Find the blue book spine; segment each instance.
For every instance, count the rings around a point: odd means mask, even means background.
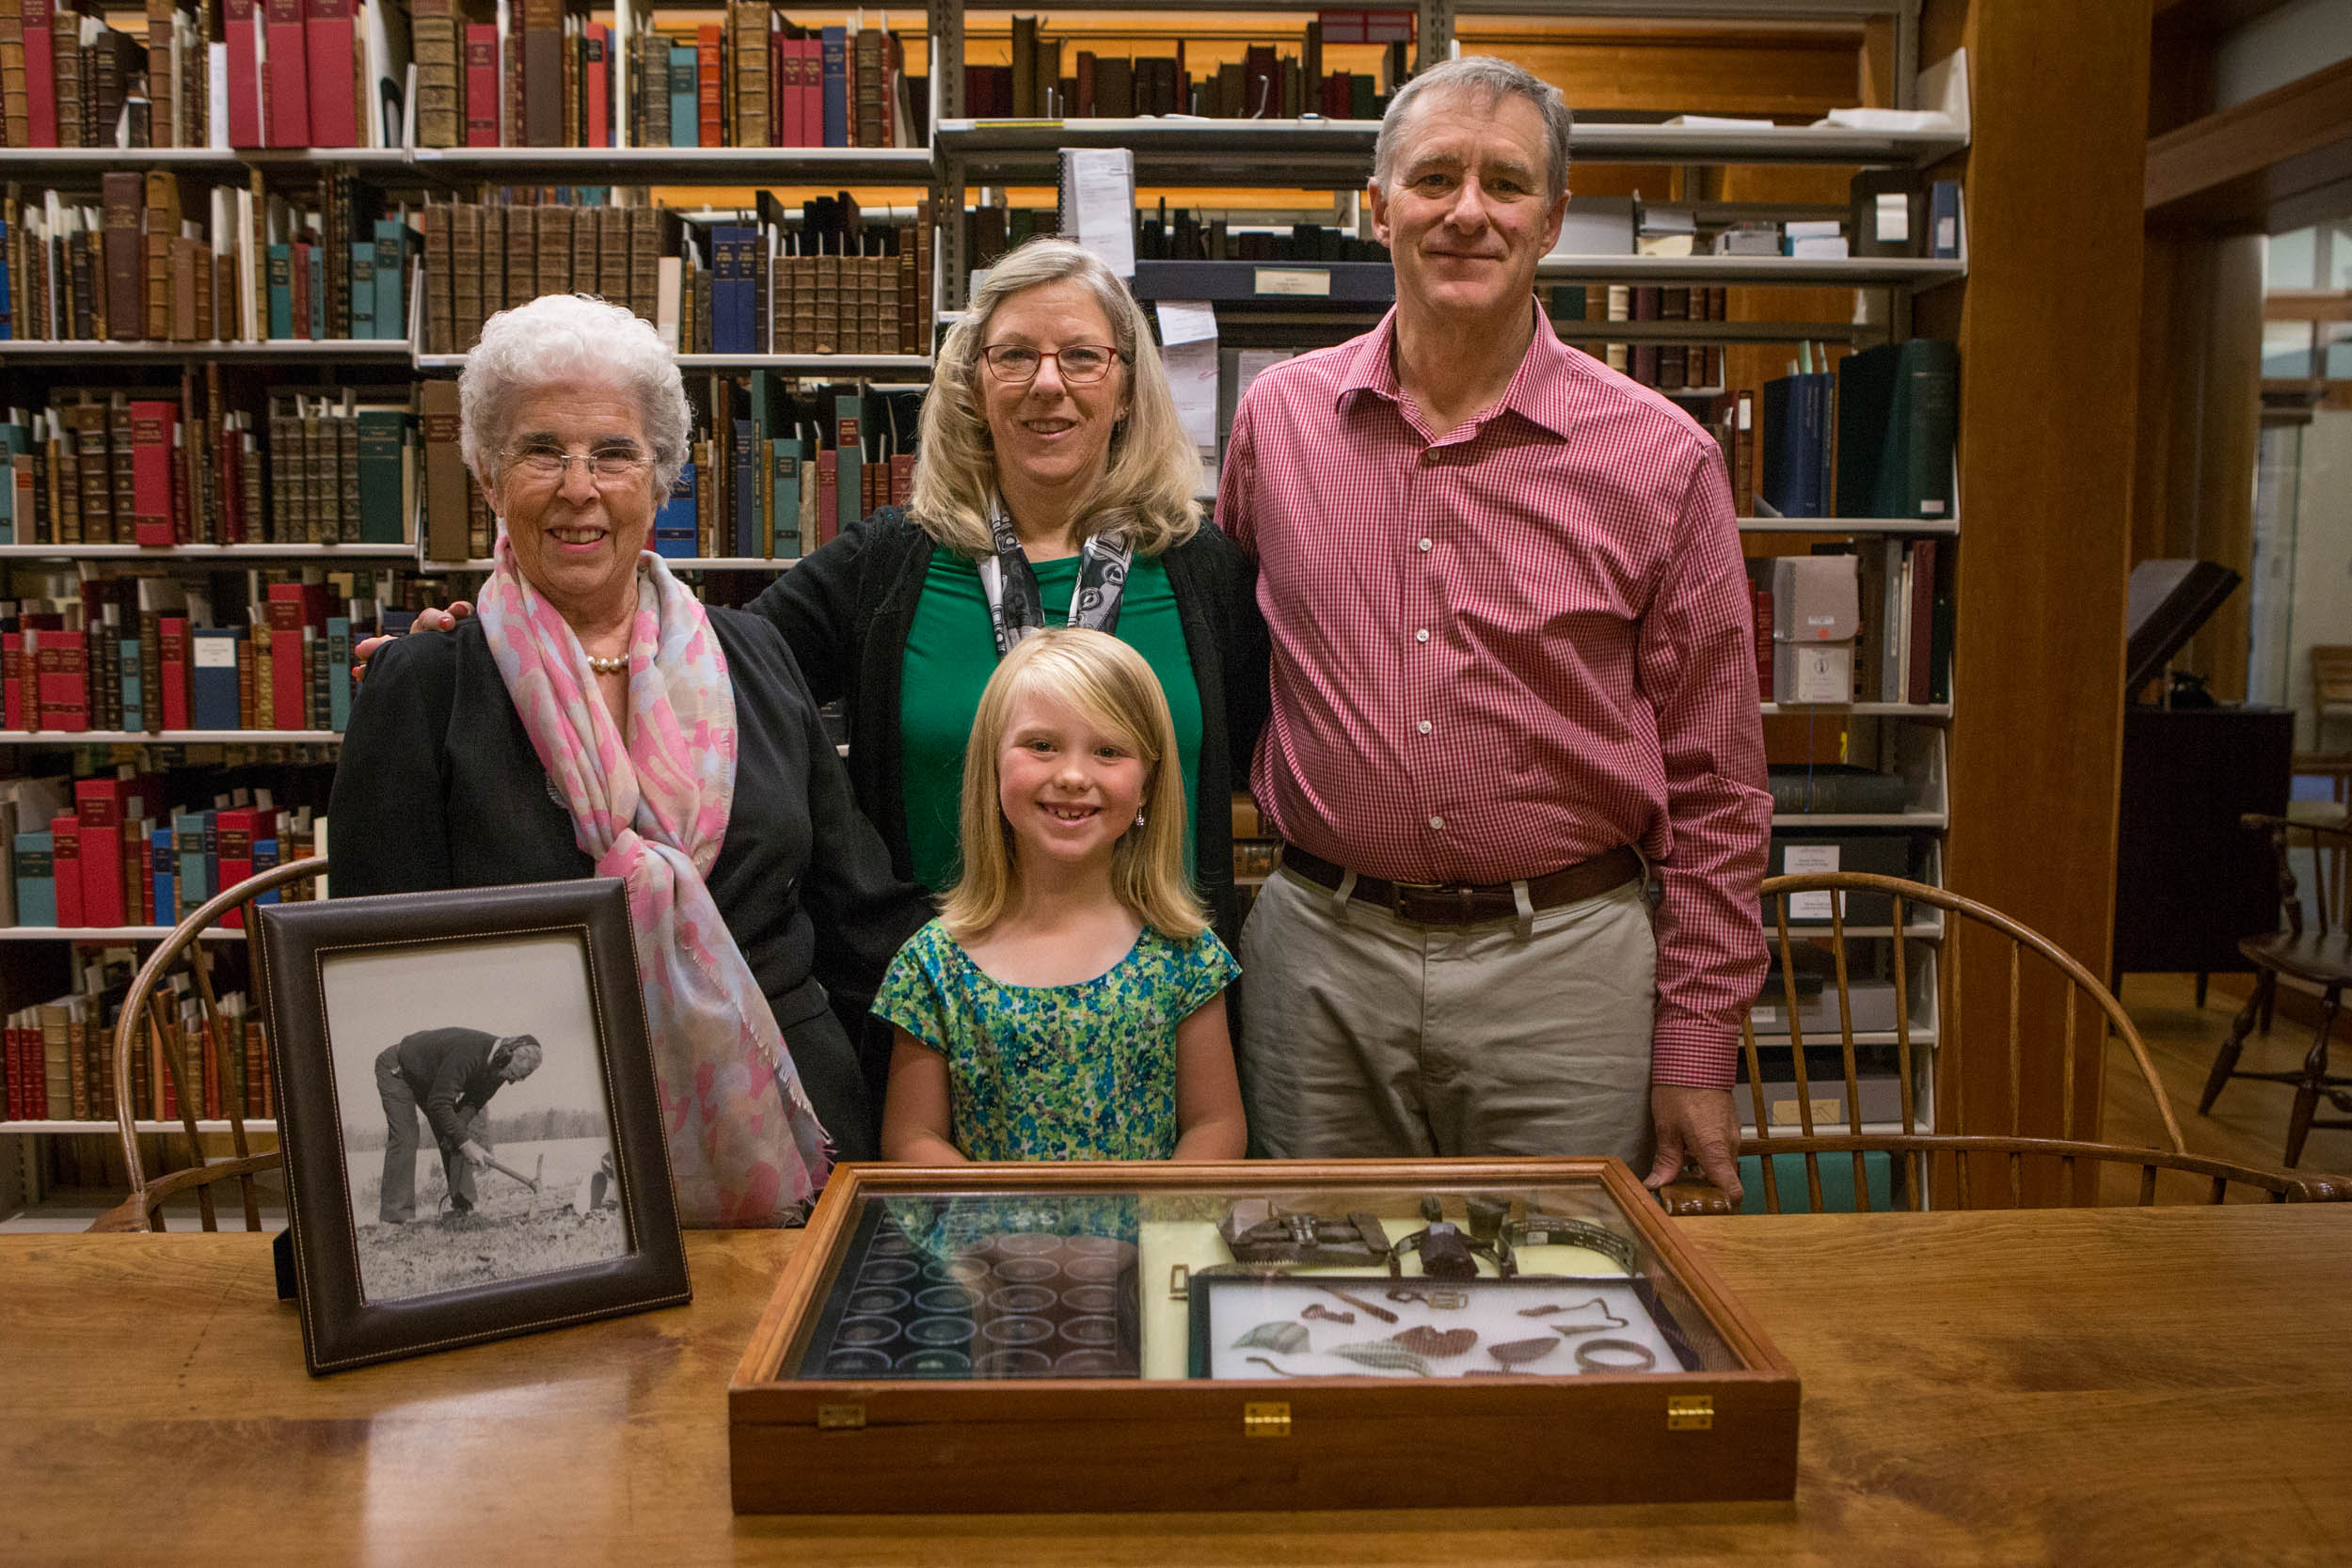
[[[768,553],[778,560],[799,558],[799,443],[791,438],[770,441],[771,470],[771,547]]]
[[[120,670],[120,693],[124,731],[129,732],[143,731],[148,727],[145,717],[143,684],[140,671],[141,661],[140,643],[136,638],[119,639]]]
[[[204,897],[208,899],[220,892],[217,810],[207,810],[199,814],[202,847],[202,883]]]
[[[288,340],[294,337],[292,275],[294,248],[291,245],[273,244],[266,247],[266,270],[268,308],[268,336],[274,340]]]
[[[181,916],[176,905],[177,883],[172,832],[167,828],[157,828],[151,835],[153,875],[152,885],[155,924],[174,925]]]
[[[696,465],[691,462],[682,465],[668,499],[655,517],[653,533],[655,552],[665,559],[692,559],[698,554],[697,497]]]
[[[693,47],[673,45],[670,50],[670,146],[689,149],[698,145],[700,132],[695,87],[699,62],[698,51]],[[683,82],[686,90],[678,90]]]
[[[755,558],[762,554],[760,519],[757,503],[758,454],[753,420],[739,419],[734,422],[733,474],[734,526],[732,532],[733,554],[739,558]]]
[[[353,242],[351,245],[351,273],[350,329],[353,340],[373,339],[377,336],[374,325],[374,290],[373,284],[375,252],[373,240]]]
[[[377,219],[374,228],[374,295],[373,317],[376,338],[400,341],[407,336],[404,294],[408,255],[408,228],[397,218]]]
[[[1930,189],[1929,234],[1928,256],[1938,259],[1956,259],[1960,256],[1962,211],[1960,183],[1956,181],[1934,181]]]
[[[170,831],[174,846],[177,870],[175,889],[183,907],[183,914],[198,907],[210,895],[205,881],[204,834],[200,813],[173,813]]]
[[[339,735],[347,730],[352,700],[350,671],[351,638],[348,617],[329,617],[326,623],[326,656],[328,667],[329,728]]]
[[[252,846],[252,868],[255,875],[277,866],[279,863],[279,843],[275,837],[255,840]],[[274,904],[279,902],[279,895],[275,889],[258,895],[253,902],[260,904]]]
[[[14,837],[12,873],[15,887],[19,925],[56,927],[56,918],[52,835],[46,832],[18,833]]]
[[[237,657],[241,635],[237,628],[192,628],[191,721],[196,730],[236,730],[240,724],[237,674]]]
[[[820,40],[823,146],[830,148],[848,147],[848,91],[847,32],[844,26],[826,26],[821,29]]]

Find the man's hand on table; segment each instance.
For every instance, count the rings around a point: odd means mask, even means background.
[[[1731,1090],[1657,1084],[1650,1088],[1656,1136],[1656,1156],[1644,1184],[1655,1190],[1677,1179],[1686,1161],[1694,1161],[1708,1180],[1722,1190],[1735,1207],[1744,1195],[1738,1169],[1740,1128]]]

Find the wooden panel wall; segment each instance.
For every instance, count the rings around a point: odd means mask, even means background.
[[[2101,974],[2109,953],[2122,705],[2122,672],[2139,315],[2141,159],[2146,123],[2149,18],[2146,4],[2017,5],[1995,0],[1930,0],[1923,15],[1924,60],[1964,41],[1970,52],[1975,135],[1963,166],[1971,275],[1964,291],[1940,290],[1921,302],[1920,330],[1955,332],[1961,346],[1961,514],[1947,884],[2021,918]],[[2057,1133],[2058,996],[2028,985],[2024,998],[2031,1053],[2020,1096],[2026,1131]],[[1979,1052],[1946,1093],[1963,1093],[1972,1125],[1991,1132],[2010,1116],[2007,1074],[1997,1050]],[[1977,1026],[1993,1026],[2008,1008],[2010,977],[1990,950],[1963,949],[1963,1014]],[[2098,1127],[2097,1052],[2078,1068],[2076,1133]]]

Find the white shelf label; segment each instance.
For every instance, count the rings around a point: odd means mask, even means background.
[[[1327,297],[1332,291],[1329,272],[1317,269],[1258,268],[1254,270],[1254,291],[1261,295],[1316,296]]]
[[[1789,875],[1836,872],[1839,868],[1840,847],[1833,845],[1790,845],[1784,847],[1784,873]],[[1789,918],[1793,920],[1828,920],[1834,918],[1836,893],[1826,890],[1792,894],[1789,899]]]

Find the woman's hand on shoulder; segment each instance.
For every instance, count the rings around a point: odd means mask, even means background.
[[[412,630],[421,632],[443,632],[453,630],[460,621],[472,615],[472,607],[469,601],[456,600],[444,609],[427,608],[418,612]],[[354,649],[354,660],[351,673],[355,684],[363,679],[367,662],[381,649],[395,639],[389,633],[363,639]]]

